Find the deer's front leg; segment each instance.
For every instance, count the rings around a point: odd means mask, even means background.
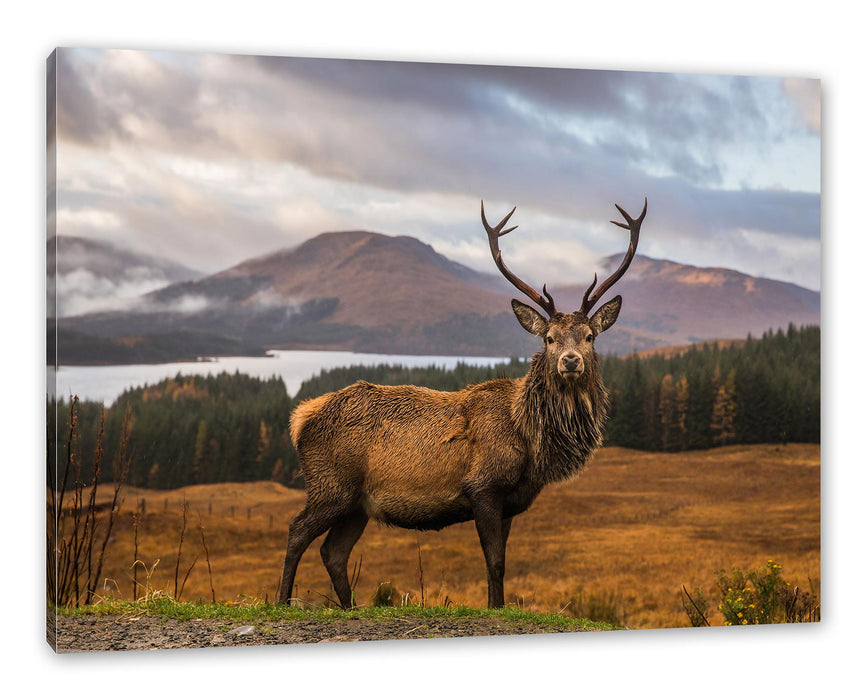
[[[498,492],[486,491],[475,495],[471,499],[476,527],[485,558],[488,582],[488,608],[504,607],[505,543],[507,536],[502,516],[502,496]]]

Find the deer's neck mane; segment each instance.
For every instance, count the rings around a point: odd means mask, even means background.
[[[523,381],[523,385],[512,406],[512,415],[530,450],[532,478],[541,485],[566,479],[578,473],[602,442],[602,429],[607,416],[608,394],[599,377],[596,367],[592,367],[585,382],[569,385],[549,373],[544,366],[542,352],[533,357],[529,371]]]

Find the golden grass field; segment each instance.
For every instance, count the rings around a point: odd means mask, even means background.
[[[681,606],[680,587],[703,588],[715,603],[714,574],[719,570],[763,568],[769,558],[781,564],[783,579],[820,594],[820,445],[788,445],[731,446],[705,451],[663,454],[604,447],[579,479],[546,488],[528,512],[515,518],[508,543],[505,581],[507,602],[535,612],[559,611],[581,590],[585,599],[603,599],[618,608],[622,623],[631,628],[681,627],[689,624]],[[270,482],[202,485],[164,492],[129,487],[106,553],[104,576],[113,595],[131,599],[134,546],[132,515],[140,498],[147,508],[138,530],[138,559],[150,569],[149,588],[173,595],[184,498],[189,505],[177,585],[198,556],[183,590],[182,599],[211,601],[212,592],[200,529],[203,525],[217,600],[276,599],[289,520],[301,509],[305,493]],[[369,524],[350,559],[349,570],[361,562],[355,600],[366,605],[380,582],[390,582],[401,594],[412,593],[412,602],[420,602],[422,575],[426,603],[486,606],[486,572],[473,523],[458,524],[439,532],[416,532]],[[334,597],[318,552],[319,540],[304,554],[296,580],[296,596],[315,602]],[[148,574],[138,566],[139,598]],[[712,605],[710,623],[722,624],[721,617]],[[110,487],[102,487],[100,499],[109,497]]]

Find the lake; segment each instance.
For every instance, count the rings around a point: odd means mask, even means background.
[[[503,362],[508,362],[509,358],[491,357],[427,356],[374,354],[341,352],[272,350],[268,357],[223,357],[205,362],[183,362],[159,364],[91,366],[60,366],[56,374],[56,385],[58,396],[68,397],[74,394],[81,400],[98,401],[110,406],[126,389],[155,384],[165,379],[180,375],[202,375],[238,372],[267,380],[275,376],[282,378],[290,395],[296,394],[304,380],[316,375],[324,369],[354,365],[398,364],[409,367],[423,367],[433,365],[450,369],[460,362],[480,366],[489,366]],[[48,379],[50,392],[54,381],[54,372],[50,369]]]

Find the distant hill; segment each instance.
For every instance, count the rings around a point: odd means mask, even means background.
[[[440,255],[432,247],[408,236],[393,237],[365,231],[323,233],[294,248],[249,260],[211,276],[171,284],[138,297],[130,308],[60,319],[60,362],[65,362],[63,331],[74,331],[78,356],[87,349],[86,338],[104,339],[160,337],[185,334],[196,339],[196,353],[204,337],[222,338],[211,354],[220,354],[219,347],[311,348],[407,354],[529,355],[540,347],[540,341],[520,328],[511,311],[510,299],[521,295],[497,274],[482,274]],[[624,296],[623,310],[616,325],[599,339],[600,352],[618,354],[721,338],[740,338],[781,327],[819,324],[820,294],[790,284],[748,276],[731,270],[695,267],[637,256],[625,277],[611,290]],[[576,285],[551,289],[560,310],[578,309],[585,287]],[[600,272],[619,263],[619,256],[600,262]]]
[[[71,236],[57,236],[47,239],[46,260],[48,287],[48,316],[67,316],[120,307],[143,294],[170,284],[201,277],[202,273],[161,257],[136,253],[110,243]]]
[[[785,328],[791,322],[797,327],[805,325],[820,325],[820,293],[789,283],[754,277],[725,268],[703,268],[637,255],[627,273],[617,284],[610,294],[622,294],[624,301],[620,318],[610,332],[618,334],[617,351],[642,350],[693,343],[709,340],[745,338],[748,334],[759,335],[768,329]],[[580,304],[585,287],[571,286],[554,292],[557,304],[577,308]],[[619,264],[621,256],[611,256],[603,265],[610,271]]]
[[[496,274],[482,274],[440,255],[430,246],[408,236],[393,237],[364,231],[322,233],[293,249],[247,261],[216,275],[216,279],[256,278],[269,280],[267,286],[247,302],[274,301],[274,297],[288,305],[313,298],[334,297],[341,301],[328,320],[333,323],[355,324],[367,327],[412,326],[445,320],[456,313],[476,313],[486,315],[511,309],[502,305],[503,294],[510,294],[507,284]]]

